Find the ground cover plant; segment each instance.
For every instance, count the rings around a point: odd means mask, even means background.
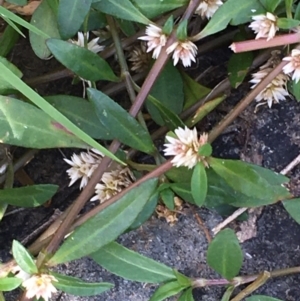
[[[0,39],[0,136],[1,141],[0,172],[4,188],[0,191],[0,221],[11,206],[31,208],[44,205],[59,190],[57,185],[43,184],[14,187],[15,172],[23,167],[31,156],[39,149],[58,148],[73,148],[78,150],[70,157],[63,160],[71,167],[66,171],[70,179],[70,185],[79,185],[80,196],[30,245],[24,246],[15,239],[11,245],[13,259],[0,265],[0,300],[5,300],[5,293],[19,288],[21,292],[19,300],[39,299],[48,300],[59,290],[78,296],[90,296],[100,294],[112,288],[114,284],[105,282],[93,283],[54,272],[55,266],[87,256],[112,273],[132,281],[160,284],[150,300],[159,301],[174,296],[179,300],[193,300],[193,288],[224,286],[224,293],[221,300],[273,301],[280,300],[273,297],[255,294],[255,290],[271,278],[300,272],[300,267],[288,267],[282,270],[264,271],[255,275],[240,275],[243,262],[243,254],[240,244],[242,240],[227,224],[247,210],[281,202],[288,213],[300,223],[300,198],[289,189],[289,179],[284,175],[300,162],[298,157],[280,173],[243,161],[215,157],[212,142],[255,100],[255,111],[265,108],[271,110],[292,95],[296,103],[300,98],[300,53],[299,42],[300,4],[290,0],[226,0],[152,0],[71,0],[41,1],[11,0],[6,2],[0,1],[0,16],[5,23]],[[220,225],[213,229],[214,237],[207,250],[207,264],[221,276],[217,279],[192,278],[123,246],[116,241],[119,236],[143,225],[155,212],[171,223],[176,222],[176,213],[184,202],[220,212],[225,207],[234,213]],[[230,48],[232,52],[228,65],[228,78],[213,87],[201,86],[192,76],[192,67],[197,68],[197,58],[205,46],[216,47],[225,41],[232,41]],[[43,60],[57,60],[62,66],[60,70],[25,82],[18,67],[8,59],[20,34],[26,36],[36,56]],[[251,91],[217,124],[203,131],[203,121],[221,104],[225,102],[228,88],[235,89],[245,81],[251,81]],[[42,96],[31,87],[35,83],[72,75],[74,85],[83,85],[82,97],[70,95]],[[120,102],[112,96],[119,91],[125,95]],[[89,201],[96,204],[91,210],[82,210]],[[21,150],[23,154],[20,160],[14,160],[13,154]],[[141,161],[139,156],[146,156],[149,162]]]

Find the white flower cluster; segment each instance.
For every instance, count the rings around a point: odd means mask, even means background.
[[[175,42],[166,49],[167,54],[173,53],[172,59],[175,67],[180,59],[184,67],[189,67],[192,63],[196,61],[195,58],[198,49],[196,45],[188,39],[184,40],[179,40]],[[152,58],[157,59],[162,49],[167,43],[167,36],[160,27],[153,24],[149,24],[146,28],[146,35],[138,38],[147,42],[147,52],[153,51]],[[223,3],[221,0],[202,0],[198,7],[196,8],[195,13],[199,15],[204,18],[210,19],[214,14],[217,10]]]
[[[100,181],[95,188],[95,196],[90,200],[93,201],[100,200],[98,201],[103,202],[114,195],[115,195],[130,185],[136,180],[129,168],[125,167],[117,166],[116,168],[110,171],[105,172],[102,177]],[[103,157],[102,153],[95,149],[92,149],[87,152],[82,152],[78,155],[79,154],[73,154],[70,161],[69,159],[64,159],[71,167],[67,172],[71,180],[69,186],[73,185],[76,181],[81,179],[80,185],[80,189],[84,188],[87,184],[93,173],[100,163]]]
[[[174,51],[173,55],[174,65],[176,65],[180,59],[185,67],[191,66],[191,61],[195,62],[195,57],[197,53],[197,47],[194,43],[189,40],[184,41],[177,41],[167,48],[166,51],[169,54]],[[139,37],[140,41],[141,40],[147,41],[147,52],[154,50],[152,57],[155,59],[157,59],[162,49],[166,44],[167,40],[167,36],[163,32],[161,28],[151,23],[146,29],[146,36]]]
[[[23,271],[18,265],[14,267],[13,267],[11,271],[11,272],[16,275],[14,276],[23,280],[22,285],[25,289],[26,291],[26,298],[30,299],[35,297],[37,299],[42,298],[46,301],[48,301],[51,297],[52,293],[56,293],[57,289],[54,287],[53,282],[58,282],[58,281],[54,276],[47,274],[42,274],[44,273],[31,275]]]
[[[199,15],[203,18],[205,18],[210,19],[214,14],[217,10],[223,3],[221,0],[203,0],[199,5],[196,10],[195,13]]]
[[[95,53],[97,53],[104,50],[105,47],[98,44],[99,37],[92,39],[91,41],[87,43],[87,49]],[[78,35],[78,39],[76,40],[70,40],[70,42],[76,45],[81,47],[85,47],[84,42],[84,35],[82,32],[78,32],[77,37]],[[86,36],[87,42],[89,38],[89,33],[87,31]]]
[[[273,103],[279,103],[279,101],[284,100],[289,94],[287,90],[287,82],[290,77],[282,72],[276,76],[255,98],[256,101],[261,103],[257,105],[257,107],[266,103],[270,109]],[[251,87],[252,89],[258,85],[273,69],[277,65],[280,60],[277,56],[277,52],[275,50],[270,58],[267,63],[261,66],[258,72],[252,74],[252,78],[249,82],[254,84]]]
[[[267,41],[273,38],[278,30],[279,30],[279,28],[276,23],[277,21],[277,17],[268,11],[265,15],[263,14],[255,16],[252,17],[253,21],[249,26],[256,34],[256,39],[262,38],[266,38],[268,40]]]
[[[179,128],[174,131],[177,137],[178,138],[174,138],[170,136],[165,136],[169,143],[165,144],[164,152],[166,156],[175,156],[171,161],[175,167],[185,166],[191,169],[200,161],[204,163],[206,167],[209,165],[205,162],[205,158],[199,155],[198,151],[200,147],[208,142],[208,137],[207,133],[202,134],[198,140],[198,135],[196,127],[192,131],[187,127],[183,128]]]
[[[283,72],[292,76],[292,79],[295,80],[295,81],[297,84],[300,78],[300,50],[298,49],[293,49],[290,56],[284,58],[282,59],[289,62],[289,63],[283,67]]]

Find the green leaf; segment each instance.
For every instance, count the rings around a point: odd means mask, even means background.
[[[10,291],[14,290],[15,289],[20,286],[23,281],[22,279],[14,277],[7,277],[5,278],[1,278],[0,281],[0,292],[3,291],[3,292]]]
[[[265,8],[266,10],[267,11],[272,13],[275,12],[275,11],[277,7],[280,3],[281,2],[283,1],[281,0],[260,0],[260,1]]]
[[[85,148],[86,144],[77,138],[45,113],[39,109],[32,105],[10,97],[0,96],[0,138],[3,143],[25,147],[42,149],[43,148],[70,147],[76,147]]]
[[[16,76],[7,68],[0,61],[0,70],[4,71],[0,73],[0,78],[4,79],[15,87],[19,91],[23,94],[29,99],[37,106],[43,110],[44,112],[57,121],[56,127],[59,126],[62,128],[66,129],[75,135],[80,139],[92,147],[97,149],[110,158],[122,164],[124,163],[120,160],[113,154],[94,140],[88,135],[82,131],[75,125],[71,122],[63,115],[54,108],[45,100]],[[1,97],[0,102],[1,104]],[[1,115],[0,120],[1,122]]]
[[[60,35],[61,33],[62,38],[66,40],[74,36],[79,30],[84,20],[90,9],[93,0],[60,0],[58,8],[57,21],[59,29]]]
[[[68,42],[56,39],[48,39],[46,43],[48,47],[56,59],[69,69],[79,76],[86,80],[93,81],[103,80],[114,81],[119,81],[118,77],[115,75],[107,62],[96,54],[91,51],[87,49]]]
[[[208,94],[212,90],[202,85],[201,85],[193,79],[186,74],[185,72],[181,72],[181,74],[183,81],[184,101],[184,105],[183,110],[185,110],[190,107],[202,98]]]
[[[205,167],[202,162],[198,162],[193,171],[193,173],[191,181],[191,192],[195,202],[195,204],[201,207],[205,201],[205,200],[207,193],[207,177]]]
[[[285,200],[282,202],[285,209],[295,221],[299,224],[300,224],[300,198],[294,198],[296,199]]]
[[[212,152],[212,148],[211,144],[207,143],[203,145],[199,148],[198,153],[200,156],[204,156],[207,157],[211,156]]]
[[[110,15],[117,17],[121,19],[138,22],[138,23],[147,24],[147,25],[151,23],[151,21],[146,17],[128,0],[122,0],[122,3],[118,0],[100,0],[93,4],[94,8],[103,12]]]
[[[297,84],[295,80],[291,80],[288,85],[289,89],[298,102],[300,101],[300,81],[298,81]]]
[[[271,183],[272,179],[270,177],[269,181],[265,178],[267,174],[260,174],[258,169],[251,164],[236,160],[226,160],[213,158],[209,158],[209,164],[216,173],[220,176],[232,187],[236,190],[244,194],[249,197],[253,198],[257,198],[258,201],[257,206],[260,206],[273,203],[286,198],[290,195],[286,188],[282,187],[279,185],[272,185]],[[275,176],[274,172],[269,172],[268,176]],[[262,173],[267,173],[266,169],[262,169]]]
[[[187,202],[192,203],[190,204],[195,204],[194,199],[191,192],[191,183],[185,183],[179,182],[181,183],[175,183],[170,186],[173,191],[181,198]]]
[[[159,196],[159,195],[157,192],[153,194],[147,202],[146,204],[135,220],[131,225],[128,230],[130,231],[140,227],[145,222],[151,217],[154,212],[156,208]]]
[[[276,298],[274,298],[267,296],[259,295],[255,295],[253,296],[252,296],[246,299],[246,301],[284,301]]]
[[[180,74],[176,67],[173,66],[172,62],[168,62],[167,64],[153,86],[150,92],[151,96],[152,96],[162,103],[163,106],[168,108],[172,112],[176,114],[181,113],[183,106],[184,99],[183,86],[183,82]],[[146,106],[148,111],[155,122],[160,125],[164,125],[165,124],[164,120],[161,115],[159,110],[147,99]],[[169,96],[172,95],[172,97]]]
[[[60,34],[59,34],[57,25],[56,16],[50,6],[49,6],[47,1],[42,1],[41,3],[34,12],[31,18],[30,23],[35,26],[42,30],[51,38],[60,38]],[[44,59],[48,58],[51,54],[51,53],[46,44],[47,37],[42,36],[30,31],[29,33],[30,43],[32,48],[35,53],[39,58]],[[68,17],[64,19],[69,19]]]
[[[4,65],[19,78],[21,78],[23,75],[21,71],[13,64],[9,62],[6,58],[2,57],[0,57],[0,63],[2,63]],[[8,82],[4,80],[1,80],[0,83],[0,94],[9,94],[13,92],[14,90],[14,86],[13,86]]]
[[[211,243],[209,245],[207,253],[207,264],[222,276],[228,280],[230,280],[238,274],[241,268],[243,260],[243,254],[237,238],[233,230],[229,229],[225,229],[218,233]]]
[[[176,295],[186,288],[186,287],[179,284],[178,281],[173,281],[165,284],[164,284],[158,288],[152,296],[149,301],[160,301],[164,300],[169,297]]]
[[[174,167],[172,168],[166,172],[166,176],[171,180],[174,182],[179,183],[186,182],[190,182],[192,177],[193,170],[186,167]]]
[[[278,18],[276,22],[277,26],[282,29],[290,29],[296,27],[300,24],[300,21],[298,20],[291,19],[287,18]]]
[[[212,111],[221,103],[228,97],[224,94],[222,96],[218,97],[206,102],[201,106],[197,109],[193,116],[192,116],[185,121],[185,122],[188,127],[192,127],[200,121]]]
[[[194,301],[194,300],[192,292],[192,288],[190,288],[188,289],[183,292],[178,300],[179,301]]]
[[[0,6],[0,13],[3,18],[6,19],[10,20],[20,25],[37,34],[46,38],[49,38],[49,36],[41,30],[27,22],[13,13],[6,9],[2,6]]]
[[[93,9],[91,10],[90,10],[88,18],[88,24],[86,25],[86,29],[85,28],[84,29],[85,25],[83,22],[79,31],[84,32],[85,30],[88,32],[89,31],[97,30],[103,28],[108,25],[107,24],[106,15],[103,13],[99,11]]]
[[[149,134],[130,114],[114,101],[105,94],[95,89],[87,88],[88,96],[90,101],[94,104],[96,112],[100,122],[107,128],[112,136],[120,141],[124,144],[139,150],[146,153],[152,153],[156,150]]]
[[[294,19],[299,20],[300,20],[300,3],[298,3],[298,4],[295,11],[294,18]]]
[[[55,194],[58,189],[58,185],[46,184],[38,184],[40,185],[35,185],[17,188],[7,188],[0,191],[0,204],[6,203],[14,206],[25,207],[36,207],[41,205],[47,201]]]
[[[45,99],[54,107],[63,114],[71,121],[75,124],[82,130],[93,138],[98,139],[112,140],[113,138],[108,131],[102,124],[99,120],[97,116],[93,105],[85,99],[78,97],[67,95],[56,95],[52,96],[46,96]]]
[[[264,14],[267,12],[261,3],[260,0],[249,0],[245,3],[245,6],[242,6],[239,10],[239,14],[233,14],[232,19],[230,23],[230,25],[236,26],[238,25],[247,23],[252,21],[252,17],[257,15]],[[247,2],[248,5],[246,5]]]
[[[171,15],[164,24],[163,29],[162,27],[162,32],[167,35],[170,35],[172,33],[174,25],[174,19],[173,15]]]
[[[251,52],[244,52],[242,53],[234,53],[232,54],[228,64],[228,68],[229,80],[232,87],[236,89],[244,80],[248,72],[253,60],[253,53]]]
[[[180,22],[176,30],[176,36],[178,40],[182,40],[183,41],[187,39],[188,38],[187,33],[187,20],[182,20],[184,21]]]
[[[69,294],[75,295],[78,296],[92,296],[100,294],[112,288],[114,284],[101,282],[99,283],[89,283],[82,280],[78,278],[68,276],[55,273],[50,273],[59,281],[51,283],[58,289]]]
[[[229,301],[233,292],[235,288],[235,286],[231,285],[233,286],[229,286],[226,290],[223,296],[222,297],[221,301]]]
[[[7,0],[8,3],[11,3],[19,6],[23,6],[27,5],[27,0]]]
[[[96,251],[105,245],[113,241],[131,225],[143,208],[149,198],[153,193],[157,185],[157,179],[151,179],[131,190],[115,203],[109,206],[79,227],[72,233],[49,261],[49,265],[54,265],[83,257]]]
[[[240,2],[239,5],[236,5],[236,0],[228,0],[221,6],[219,8],[202,31],[196,36],[199,38],[203,38],[205,37],[221,31],[221,30],[225,29],[232,19],[231,25],[237,25],[251,21],[250,20],[253,15],[257,15],[264,10],[259,0],[249,0]]]
[[[31,256],[22,244],[15,240],[13,240],[12,249],[13,256],[20,268],[24,271],[29,274],[34,274],[38,272],[37,266]]]
[[[149,105],[153,107],[152,108],[151,110],[155,109],[152,112],[152,117],[157,120],[160,119],[162,120],[162,124],[165,124],[170,130],[174,130],[178,128],[179,127],[185,127],[185,125],[181,119],[174,112],[170,110],[163,104],[155,98],[150,95],[149,95],[147,99]]]
[[[183,6],[188,4],[189,0],[163,0],[165,1],[157,0],[146,1],[144,0],[132,0],[132,1],[136,7],[137,6],[144,15],[151,19],[160,15],[164,13]]]
[[[126,20],[120,19],[116,19],[118,26],[127,37],[133,36],[136,32],[135,24],[133,22]]]
[[[7,25],[5,29],[0,38],[0,56],[1,56],[5,57],[15,45],[19,38],[19,33],[16,31],[15,31],[13,27],[9,25]]]
[[[183,274],[182,274],[176,270],[173,270],[174,273],[179,284],[186,287],[192,286],[192,280],[188,277]]]
[[[169,188],[162,190],[160,194],[161,198],[163,202],[167,207],[168,209],[173,210],[175,209],[174,198],[174,192]]]
[[[150,283],[158,283],[172,280],[176,279],[174,272],[171,268],[154,260],[141,255],[140,254],[128,249],[121,245],[116,242],[111,242],[113,243],[108,244],[97,251],[91,254],[91,258],[108,271],[121,277],[132,281],[136,281]]]

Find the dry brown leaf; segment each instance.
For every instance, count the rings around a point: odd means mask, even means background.
[[[21,15],[25,15],[28,16],[32,15],[38,6],[40,5],[41,1],[32,1],[27,4],[28,5],[22,6],[14,5],[7,2],[4,2],[3,6],[7,9],[15,13],[17,13]]]

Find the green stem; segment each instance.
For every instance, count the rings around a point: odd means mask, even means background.
[[[132,83],[128,67],[123,50],[120,38],[119,37],[115,22],[113,18],[107,14],[106,19],[107,17],[107,22],[110,28],[116,51],[116,52],[121,70],[121,78],[124,79],[125,84],[131,103],[134,103],[136,96]],[[142,114],[143,113],[139,112],[138,111],[137,118],[142,126],[148,131],[148,129]]]

